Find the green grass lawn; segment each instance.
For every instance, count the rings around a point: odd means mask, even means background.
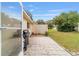
[[[67,49],[71,52],[76,52],[74,53],[79,52],[79,32],[59,32],[55,30],[51,29],[48,30],[48,35],[52,38],[58,43],[62,46]]]

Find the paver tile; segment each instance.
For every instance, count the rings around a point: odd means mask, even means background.
[[[29,40],[29,44],[27,48],[27,51],[25,52],[26,56],[69,56],[71,55],[60,46],[52,39],[50,37],[40,36],[32,36]]]

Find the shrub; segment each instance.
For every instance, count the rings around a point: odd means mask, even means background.
[[[70,24],[66,23],[66,24],[61,25],[63,24],[59,25],[58,25],[57,29],[58,31],[69,32],[74,31],[74,26]]]

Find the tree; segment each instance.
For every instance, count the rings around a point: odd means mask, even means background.
[[[64,31],[69,32],[70,31],[74,31],[74,27],[78,24],[76,23],[79,23],[79,13],[74,11],[71,11],[67,13],[62,13],[58,16],[57,16],[53,19],[53,23],[56,25],[58,25],[57,29],[60,31]]]
[[[48,20],[47,23],[48,25],[48,29],[52,29],[53,28],[53,24],[52,20]]]
[[[45,24],[45,21],[44,21],[40,19],[36,21],[36,23],[41,24]]]

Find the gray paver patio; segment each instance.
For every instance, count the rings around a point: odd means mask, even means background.
[[[27,51],[24,53],[28,56],[70,56],[70,54],[66,51],[53,40],[49,37],[41,36],[32,36],[29,40],[29,44],[27,48]]]

